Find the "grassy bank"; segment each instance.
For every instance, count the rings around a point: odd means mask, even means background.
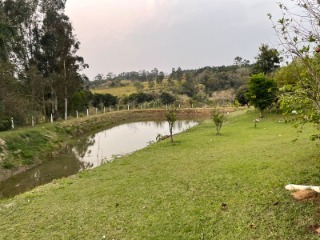
[[[131,111],[120,111],[86,117],[53,123],[44,124],[33,127],[22,128],[4,132],[0,132],[0,181],[10,176],[33,166],[47,160],[67,142],[82,135],[90,133],[124,121],[129,121],[164,118],[164,110],[135,110]],[[179,111],[178,114],[181,117],[198,115],[209,115],[211,110],[209,109],[185,109]]]
[[[310,201],[296,202],[284,188],[287,183],[306,184],[318,184],[320,177],[319,149],[314,142],[309,141],[310,129],[304,132],[297,141],[293,142],[296,137],[296,130],[289,124],[279,123],[277,117],[268,116],[254,128],[252,121],[256,115],[246,114],[228,118],[228,122],[222,129],[222,136],[215,136],[213,123],[208,121],[175,137],[175,143],[171,144],[166,140],[97,168],[66,179],[62,179],[11,199],[0,201],[0,239],[224,239],[319,239],[310,230],[310,226],[320,223],[317,203]]]

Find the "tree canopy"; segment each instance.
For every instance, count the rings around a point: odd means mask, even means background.
[[[283,16],[275,21],[270,13],[269,17],[278,36],[285,55],[288,61],[293,60],[283,71],[279,73],[278,80],[282,81],[282,90],[280,98],[281,108],[286,112],[290,112],[294,109],[297,113],[297,117],[304,123],[309,122],[320,124],[320,61],[319,55],[320,49],[320,26],[319,22],[320,10],[319,0],[293,0],[294,8],[289,7],[282,3],[278,3]],[[289,69],[294,76],[285,76]],[[315,134],[313,138],[320,138],[320,134]],[[288,80],[290,77],[294,82]]]
[[[268,74],[272,72],[280,66],[280,60],[281,60],[279,52],[275,49],[273,48],[269,48],[269,46],[265,44],[263,44],[259,47],[259,51],[260,51],[258,55],[255,59],[256,59],[256,61],[253,65],[253,73],[256,74],[261,73]]]
[[[24,99],[24,105],[31,105],[25,108],[32,110],[29,113],[33,115],[41,114],[47,116],[53,113],[55,117],[60,117],[64,111],[66,113],[69,108],[67,102],[75,93],[82,89],[84,78],[80,75],[80,71],[88,66],[82,57],[76,54],[79,49],[80,43],[73,32],[73,28],[68,16],[65,13],[65,0],[5,0],[0,2],[0,61],[2,82],[10,82],[17,87],[6,88],[7,94],[0,95],[0,107],[2,110],[2,119],[6,116],[14,116],[10,109],[16,108],[14,112],[21,110],[22,105],[12,104],[6,105],[11,101],[18,101],[19,98]],[[5,89],[4,85],[0,88]],[[25,121],[21,118],[21,122]]]
[[[251,104],[260,111],[260,116],[263,117],[263,111],[270,106],[275,102],[276,98],[277,87],[275,81],[267,77],[262,73],[259,74],[253,75],[251,76],[247,86],[248,86],[248,91],[246,95],[248,98]]]

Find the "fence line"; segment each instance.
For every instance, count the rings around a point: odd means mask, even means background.
[[[168,104],[162,105],[164,104],[155,104],[145,103],[143,104],[133,104],[119,105],[111,106],[107,109],[106,107],[100,108],[88,108],[83,111],[76,110],[74,113],[75,115],[72,114],[67,116],[71,119],[76,118],[90,117],[91,116],[105,114],[116,111],[123,111],[142,110],[146,110],[159,109],[168,110]],[[28,117],[32,120],[27,120],[23,126],[29,126],[27,125],[35,126],[36,124],[40,124],[48,122],[52,123],[56,122],[67,121],[70,119],[64,120],[60,118],[55,121],[54,116],[51,112],[50,118],[46,120],[46,118],[42,116],[38,117],[32,116]],[[217,107],[217,105],[208,106],[207,104],[194,105],[194,104],[187,105],[177,104],[177,109],[205,109]],[[16,125],[21,126],[23,125],[18,125],[14,118],[11,118],[11,129],[15,129]],[[232,107],[236,108],[236,106],[229,104],[230,105],[219,106],[222,107]]]

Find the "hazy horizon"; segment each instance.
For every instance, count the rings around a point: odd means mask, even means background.
[[[263,43],[276,48],[276,35],[268,18],[268,13],[279,16],[280,11],[276,2],[265,0],[230,0],[221,2],[216,0],[133,0],[67,0],[66,13],[70,18],[74,28],[74,32],[81,43],[79,53],[91,67],[84,72],[91,79],[98,74],[106,75],[109,71],[118,74],[122,72],[157,69],[170,74],[172,68],[195,69],[207,66],[213,66],[232,65],[235,57],[239,56],[252,62],[258,53],[258,49]]]

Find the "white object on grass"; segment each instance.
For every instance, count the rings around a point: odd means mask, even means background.
[[[312,186],[302,185],[288,184],[290,185],[286,185],[285,188],[287,190],[306,190],[310,189],[316,192],[320,193],[320,187],[318,186]]]

